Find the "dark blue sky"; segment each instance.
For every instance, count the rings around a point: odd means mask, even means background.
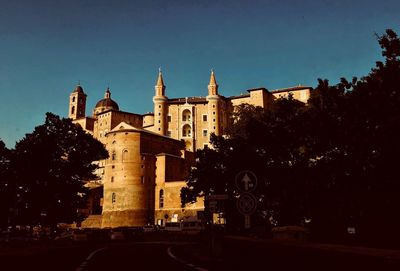
[[[139,1],[71,0],[67,1],[47,0],[0,0],[0,88],[2,99],[0,110],[0,138],[10,147],[44,120],[45,112],[50,111],[62,116],[67,116],[69,95],[79,80],[88,96],[87,112],[91,113],[95,103],[103,97],[105,88],[110,84],[112,96],[119,104],[122,110],[138,113],[152,111],[152,100],[158,67],[162,68],[169,98],[206,95],[210,69],[214,68],[221,93],[226,96],[239,94],[249,88],[263,86],[269,89],[288,87],[300,84],[315,87],[317,78],[327,78],[332,83],[337,83],[339,78],[366,75],[377,60],[381,59],[380,49],[373,33],[382,34],[386,28],[391,28],[400,33],[400,0],[376,1],[317,1],[197,0],[155,0]]]

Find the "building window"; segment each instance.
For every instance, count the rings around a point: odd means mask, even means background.
[[[213,108],[215,108],[215,105],[213,105]]]
[[[215,122],[215,119],[213,119],[213,122]]]
[[[213,115],[217,114],[215,113],[217,112],[213,111]]]
[[[159,105],[159,108],[161,108],[161,105]]]
[[[203,122],[207,122],[207,115],[202,115]]]
[[[164,206],[164,192],[162,188],[159,192],[159,208],[163,208]]]
[[[141,182],[143,185],[145,181],[145,177],[143,176],[141,176]]]
[[[71,114],[74,114],[75,112],[75,106],[72,106],[71,110]]]
[[[183,126],[182,131],[182,136],[185,137],[191,137],[191,129],[190,125],[187,124]]]
[[[167,136],[170,137],[171,137],[172,133],[173,132],[169,130],[168,132],[167,130]]]
[[[114,204],[116,201],[116,194],[114,193],[112,193],[112,203]]]
[[[203,130],[203,135],[205,138],[208,134],[208,130]]]
[[[116,159],[116,155],[115,151],[113,151],[111,156],[111,160],[115,160]]]
[[[190,110],[186,109],[185,109],[182,114],[182,121],[190,121],[191,119],[191,114]]]
[[[122,154],[122,158],[123,162],[125,160],[127,160],[128,156],[128,150],[123,150]]]
[[[111,182],[114,182],[114,176],[111,177]]]
[[[208,148],[208,143],[204,143],[203,148]]]
[[[171,122],[171,115],[168,115],[167,117],[167,121],[170,122]]]
[[[72,102],[75,102],[75,97],[73,97],[72,100]]]

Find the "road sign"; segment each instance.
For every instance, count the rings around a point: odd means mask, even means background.
[[[240,213],[244,215],[250,215],[250,214],[254,213],[257,207],[257,202],[256,197],[249,193],[242,193],[237,201],[237,208]]]
[[[226,194],[218,194],[214,195],[206,195],[205,198],[207,200],[226,200],[228,199],[228,195]]]
[[[216,201],[209,201],[209,211],[212,213],[217,212],[217,210],[218,202]]]
[[[237,188],[243,192],[249,192],[254,191],[257,185],[257,178],[255,174],[251,171],[247,170],[243,170],[236,175],[235,180],[235,181]]]

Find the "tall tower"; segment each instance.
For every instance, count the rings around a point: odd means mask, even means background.
[[[70,95],[69,108],[69,115],[68,113],[69,118],[70,118],[74,120],[85,117],[86,102],[86,98],[87,96],[84,92],[80,84],[79,83]]]
[[[208,86],[208,97],[207,95],[206,99],[208,102],[208,128],[209,134],[213,133],[217,135],[220,135],[220,102],[221,98],[218,93],[218,85],[216,82],[215,76],[213,70],[211,72],[209,85]]]
[[[161,69],[159,71],[157,82],[155,86],[155,96],[153,97],[154,109],[154,132],[155,132],[162,135],[166,135],[167,131],[167,102],[168,98],[165,95],[165,86],[163,80]]]

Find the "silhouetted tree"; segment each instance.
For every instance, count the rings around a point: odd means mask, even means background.
[[[85,206],[87,190],[83,185],[89,180],[98,178],[93,174],[97,166],[93,161],[107,158],[108,154],[103,145],[70,120],[65,118],[61,119],[52,113],[47,113],[45,123],[36,127],[32,133],[27,135],[20,141],[16,145],[11,164],[15,172],[14,181],[17,187],[16,204],[18,209],[17,222],[22,223],[44,223],[52,225],[58,222],[72,222],[77,220],[77,208]]]
[[[10,157],[11,153],[9,149],[5,146],[4,142],[0,138],[0,228],[6,226],[8,223],[9,213],[11,212],[12,204],[13,200],[14,188],[10,182]]]
[[[350,81],[342,77],[337,85],[330,85],[327,80],[318,79],[318,85],[312,92],[307,106],[291,98],[274,100],[267,110],[246,105],[239,106],[226,137],[212,137],[213,149],[199,151],[197,161],[188,180],[188,187],[182,190],[183,202],[193,201],[196,196],[217,193],[228,193],[233,201],[238,192],[234,184],[234,176],[241,169],[253,170],[261,180],[255,194],[259,201],[259,215],[272,216],[280,224],[301,224],[305,218],[311,219],[311,226],[314,232],[326,237],[336,238],[345,236],[347,226],[355,226],[358,234],[367,238],[387,240],[397,238],[400,242],[400,237],[397,230],[400,225],[400,218],[397,214],[397,208],[400,204],[400,183],[397,167],[400,149],[400,41],[395,31],[387,30],[385,34],[377,37],[385,60],[377,63],[368,75],[360,79],[354,78]],[[383,238],[387,232],[387,239]]]

